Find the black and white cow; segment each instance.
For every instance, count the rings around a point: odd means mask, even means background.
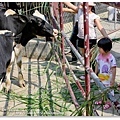
[[[19,15],[12,10],[11,9],[5,10],[6,9],[1,7],[0,10],[0,29],[3,30],[8,30],[12,31],[14,38],[15,42],[14,47],[15,45],[13,52],[12,51],[12,56],[10,64],[7,69],[6,76],[5,86],[7,91],[9,91],[11,83],[10,76],[12,64],[13,63],[15,58],[16,58],[16,62],[18,67],[18,78],[20,87],[24,87],[25,85],[24,79],[23,76],[21,69],[22,62],[21,49],[27,44],[29,40],[35,37],[37,36],[35,35],[44,36],[53,37],[57,35],[58,31],[51,26],[45,19],[44,16],[37,11],[35,11],[33,15],[27,17],[22,15]]]
[[[0,88],[1,90],[1,86],[2,82],[4,82],[6,74],[6,70],[8,67],[10,63],[11,59],[11,57],[13,49],[13,35],[11,31],[5,30],[0,30]]]

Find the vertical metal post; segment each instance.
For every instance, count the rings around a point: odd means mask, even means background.
[[[64,37],[62,35],[62,37],[61,40],[62,38],[61,43],[61,50],[63,58],[62,60],[62,64],[63,72],[65,72],[65,65],[64,52]],[[62,32],[63,28],[63,14],[62,9],[63,5],[61,1],[59,4],[59,9],[60,7],[59,11],[60,17],[60,29]]]
[[[84,48],[85,52],[84,56],[85,62],[85,68],[89,68],[90,67],[90,63],[89,60],[90,62],[89,57],[89,22],[88,7],[88,2],[83,2],[83,9],[84,15],[83,13],[84,17]],[[86,100],[89,100],[90,98],[90,94],[89,96],[90,90],[90,77],[86,70],[85,71],[85,82],[86,96]],[[89,114],[89,105],[87,105],[86,108],[86,116],[90,115]]]

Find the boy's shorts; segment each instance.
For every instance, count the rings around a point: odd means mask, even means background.
[[[96,45],[97,41],[97,39],[89,39],[89,43],[90,47],[89,45],[90,49],[95,45]],[[84,39],[78,38],[78,47],[83,48],[84,48]]]

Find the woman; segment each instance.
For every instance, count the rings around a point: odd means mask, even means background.
[[[90,50],[95,44],[96,46],[97,40],[97,38],[95,26],[96,26],[103,36],[104,37],[108,37],[108,36],[104,28],[101,24],[100,21],[100,17],[93,12],[92,13],[92,9],[96,4],[92,2],[88,2],[88,6],[89,22],[89,44]],[[75,6],[77,7],[74,6],[74,8],[72,5],[71,9],[65,8],[63,8],[63,11],[76,13],[77,11],[78,15],[78,36],[77,34],[78,38],[78,46],[81,52],[81,55],[84,56],[84,22],[83,13],[84,15],[83,10],[83,3],[81,3],[79,7]],[[82,79],[86,78],[82,76],[81,79]],[[67,5],[67,2],[66,3]],[[94,68],[93,69],[94,71]]]

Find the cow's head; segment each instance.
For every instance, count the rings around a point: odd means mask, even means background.
[[[33,27],[35,34],[42,36],[52,37],[57,36],[58,32],[58,30],[53,28],[48,22],[48,20],[47,22],[43,14],[39,13],[38,10],[34,10],[36,11],[33,13],[33,16],[30,16],[30,20],[32,24],[34,27]]]
[[[35,12],[32,16],[28,16],[29,21],[25,27],[22,32],[22,37],[20,42],[22,46],[26,46],[26,45],[30,39],[34,38],[34,36],[35,38],[37,34],[39,36],[50,37],[56,37],[58,33],[58,30],[53,28],[45,19],[43,14],[41,18],[39,11],[38,13],[38,11],[36,12],[35,10]]]

